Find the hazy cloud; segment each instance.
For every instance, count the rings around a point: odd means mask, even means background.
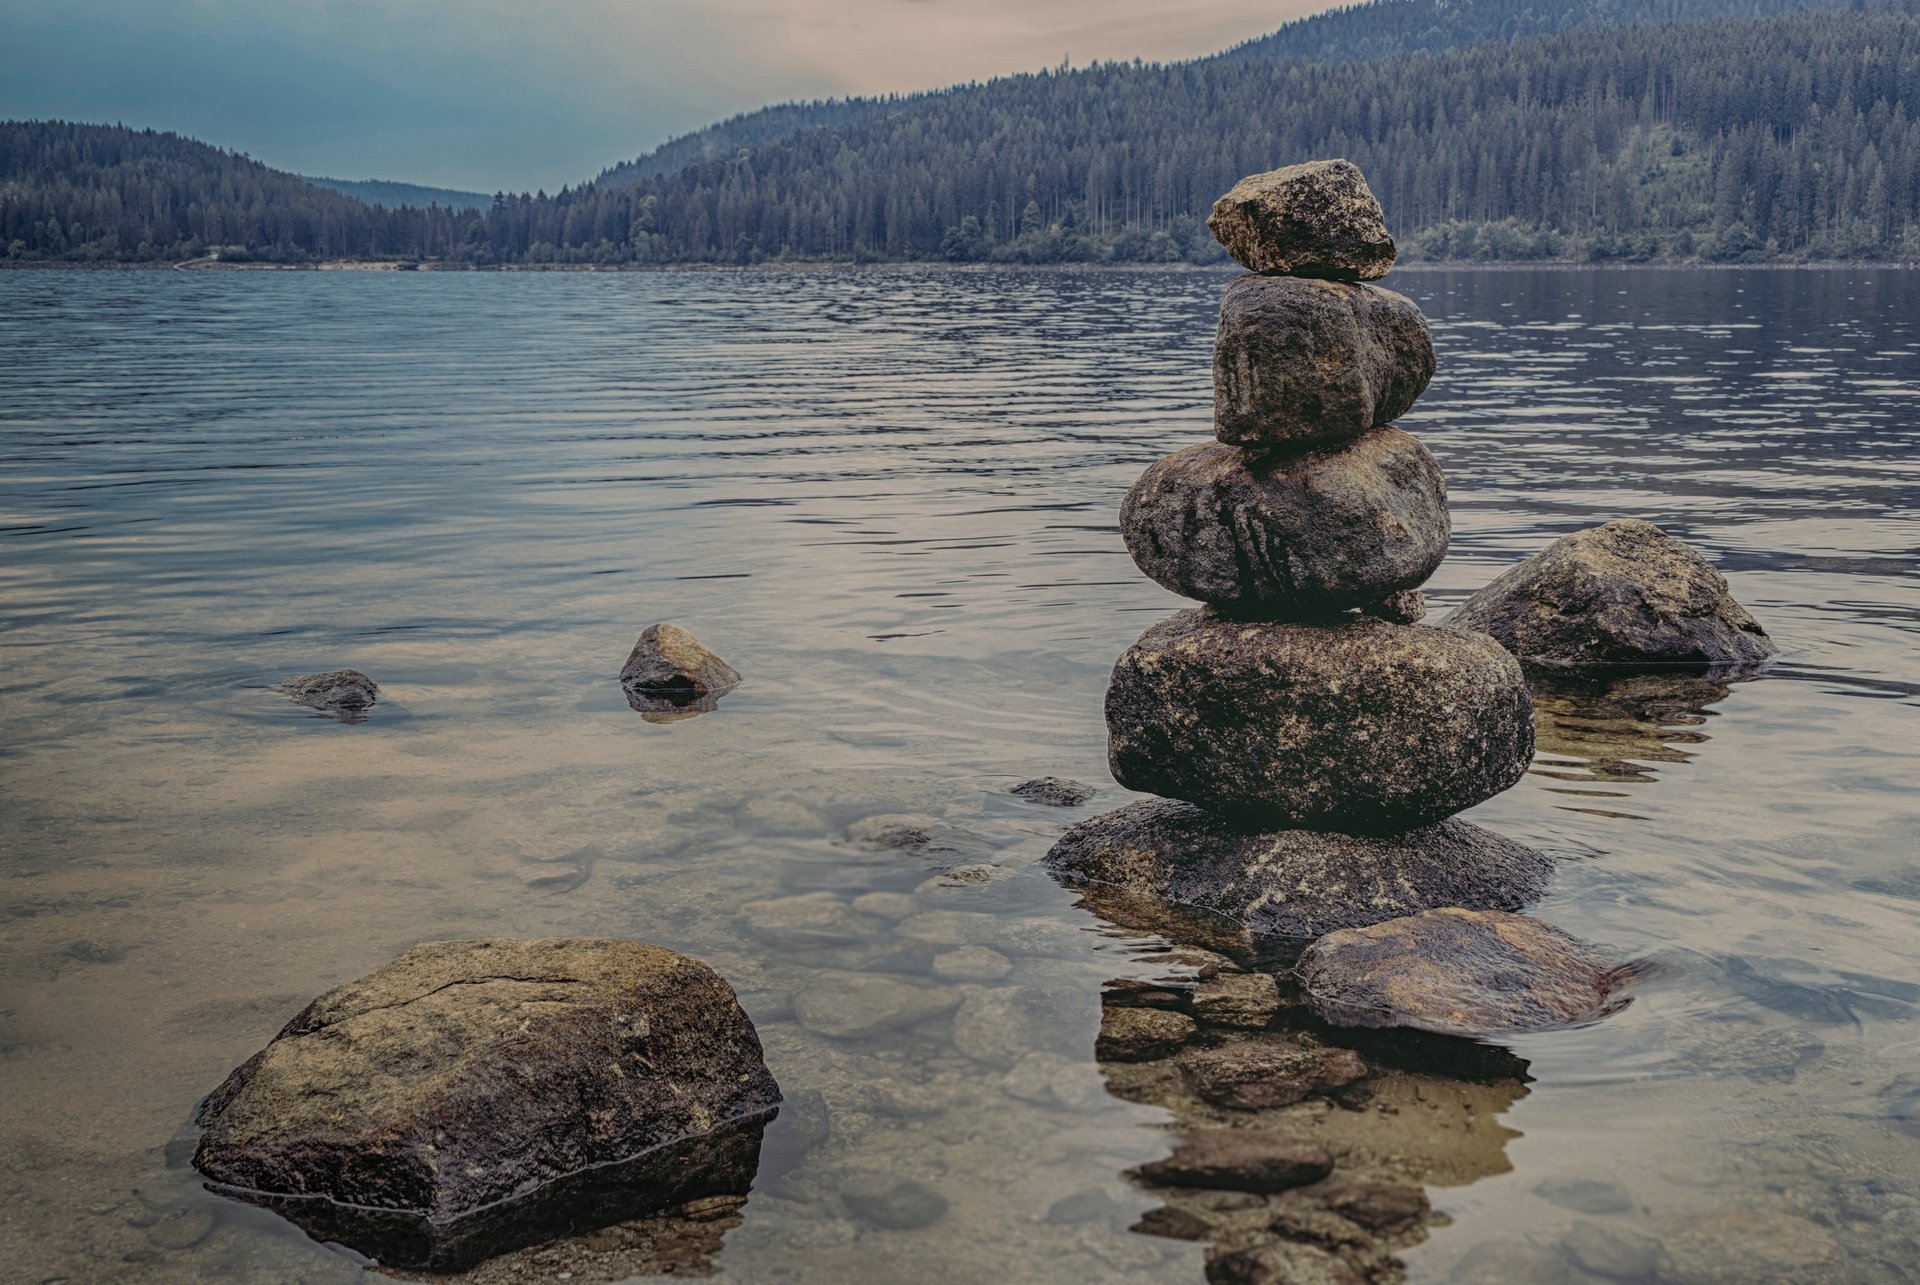
[[[1193,57],[1267,30],[1326,0],[1220,0],[1183,6],[1125,0],[62,0],[9,14],[0,48],[0,116],[112,121],[177,130],[290,169],[348,178],[381,177],[480,189],[560,186],[724,115],[789,98],[919,89],[1074,60]]]

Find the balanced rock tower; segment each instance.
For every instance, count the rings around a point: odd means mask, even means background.
[[[1063,882],[1111,885],[1228,916],[1261,933],[1307,938],[1439,907],[1515,910],[1540,894],[1551,866],[1542,854],[1450,817],[1516,784],[1533,755],[1532,705],[1519,662],[1488,635],[1422,624],[1421,586],[1444,558],[1450,533],[1444,476],[1427,448],[1392,423],[1412,407],[1436,370],[1430,329],[1413,301],[1369,283],[1387,274],[1396,254],[1380,206],[1354,164],[1333,159],[1245,178],[1216,204],[1208,226],[1250,274],[1233,281],[1224,298],[1214,356],[1215,441],[1182,449],[1152,465],[1127,495],[1120,519],[1125,542],[1142,572],[1201,605],[1155,625],[1117,663],[1106,699],[1112,773],[1122,786],[1161,797],[1087,822],[1064,836],[1047,861]]]

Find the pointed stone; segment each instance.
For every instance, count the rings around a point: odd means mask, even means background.
[[[668,699],[683,698],[689,702],[725,693],[743,680],[739,673],[686,630],[664,622],[650,627],[642,633],[622,670],[621,681],[630,690]]]

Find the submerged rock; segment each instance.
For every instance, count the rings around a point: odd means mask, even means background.
[[[371,678],[357,670],[348,669],[298,676],[282,682],[277,689],[302,705],[348,715],[361,714],[376,703],[379,688]]]
[[[836,1039],[860,1039],[888,1031],[905,1028],[954,1009],[962,997],[949,989],[928,987],[880,974],[822,971],[796,999],[796,1011],[802,1025],[810,1031]]]
[[[760,1130],[780,1099],[755,1032],[725,981],[698,960],[637,942],[557,939],[435,942],[417,946],[384,969],[315,1000],[202,1103],[196,1167],[225,1193],[277,1208],[321,1239],[336,1239],[389,1264],[450,1269],[555,1234],[555,1227],[596,1226],[703,1196],[747,1190],[757,1163]]]
[[[1221,1128],[1192,1130],[1169,1158],[1142,1166],[1137,1172],[1142,1181],[1161,1186],[1210,1188],[1244,1192],[1273,1193],[1311,1184],[1327,1177],[1335,1163],[1327,1148],[1314,1142],[1261,1131]]]
[[[687,706],[708,697],[718,697],[742,682],[742,676],[689,632],[669,623],[652,625],[641,634],[623,668],[620,679],[630,692]]]
[[[930,1225],[946,1214],[949,1202],[942,1195],[921,1183],[892,1174],[866,1173],[852,1176],[841,1184],[839,1194],[849,1213],[864,1224],[890,1230],[912,1230]]]
[[[1260,818],[1265,825],[1375,833],[1405,830],[1452,815],[1507,789],[1524,774],[1535,740],[1531,703],[1520,665],[1489,638],[1453,629],[1397,625],[1365,617],[1332,626],[1229,621],[1208,608],[1183,612],[1150,629],[1116,664],[1105,704],[1114,779],[1128,788]]]
[[[1755,666],[1778,652],[1762,627],[1731,597],[1725,579],[1698,553],[1650,523],[1626,518],[1560,538],[1541,553],[1513,567],[1459,606],[1447,621],[1450,626],[1489,634],[1524,661],[1553,667],[1683,664],[1738,668]]]
[[[1367,1076],[1367,1066],[1356,1053],[1349,1049],[1318,1047],[1301,1048],[1266,1041],[1231,1044],[1182,1058],[1179,1065],[1185,1084],[1196,1096],[1211,1105],[1235,1111],[1258,1111],[1290,1106],[1314,1093],[1343,1087]]]
[[[1336,445],[1405,415],[1428,385],[1437,367],[1430,330],[1417,305],[1403,296],[1377,287],[1290,278],[1252,276],[1235,280],[1223,297],[1214,355],[1215,437],[1224,444],[1293,449],[1314,445]]]
[[[1135,1007],[1105,1007],[1103,1011],[1100,1031],[1096,1044],[1096,1058],[1102,1062],[1142,1062],[1159,1060],[1173,1054],[1197,1034],[1197,1024],[1187,1015],[1153,1008]]]
[[[1267,830],[1238,823],[1182,802],[1162,799],[1139,802],[1071,829],[1045,858],[1049,870],[1066,883],[1108,885],[1230,918],[1261,934],[1305,938],[1444,906],[1513,910],[1529,905],[1543,893],[1554,865],[1548,856],[1458,819],[1391,835],[1357,836],[1301,830]]]
[[[1218,606],[1227,614],[1274,619],[1330,614],[1375,603],[1425,582],[1446,554],[1450,530],[1445,483],[1439,466],[1423,445],[1397,428],[1373,429],[1345,447],[1260,457],[1218,442],[1187,448],[1154,463],[1130,490],[1121,509],[1121,530],[1129,551],[1142,572],[1175,593]]]
[[[1310,1009],[1334,1025],[1409,1028],[1459,1036],[1491,1036],[1557,1028],[1597,1020],[1624,1005],[1615,995],[1631,974],[1596,949],[1536,920],[1511,913],[1444,908],[1328,935],[1310,946],[1297,964],[1301,987]]]
[[[1308,162],[1245,177],[1214,204],[1207,227],[1235,259],[1254,272],[1368,281],[1387,275],[1397,253],[1380,206],[1359,168],[1343,158]]]
[[[1009,792],[1028,801],[1054,807],[1069,808],[1083,805],[1092,799],[1096,793],[1093,788],[1077,781],[1048,776],[1027,781],[1013,787]]]

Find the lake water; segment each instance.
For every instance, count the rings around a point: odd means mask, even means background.
[[[1207,273],[842,271],[629,274],[3,273],[0,288],[0,1276],[16,1280],[354,1280],[364,1269],[265,1212],[203,1193],[182,1161],[194,1104],[311,998],[430,938],[628,935],[700,955],[736,984],[787,1096],[746,1205],[518,1255],[480,1273],[489,1280],[712,1271],[740,1281],[1201,1281],[1207,1252],[1249,1232],[1130,1230],[1165,1201],[1125,1175],[1167,1153],[1195,1111],[1093,1053],[1108,984],[1191,977],[1149,927],[1110,923],[1038,865],[1067,824],[1129,801],[1106,774],[1101,699],[1112,660],[1179,602],[1135,572],[1115,528],[1120,496],[1147,462],[1208,433],[1212,320],[1226,277]],[[1441,373],[1407,420],[1448,472],[1456,536],[1428,596],[1442,609],[1558,534],[1628,514],[1654,520],[1708,554],[1783,649],[1765,678],[1541,693],[1535,771],[1471,819],[1565,858],[1539,917],[1649,968],[1627,1009],[1597,1026],[1516,1039],[1481,1072],[1434,1053],[1377,1061],[1374,1091],[1277,1112],[1278,1127],[1322,1131],[1348,1165],[1423,1189],[1435,1215],[1397,1239],[1375,1278],[1462,1279],[1907,1280],[1920,1262],[1920,461],[1920,292],[1898,271],[1402,271],[1389,280],[1433,320]],[[688,626],[747,675],[712,714],[663,724],[629,710],[615,677],[638,631],[663,618]],[[815,1032],[797,1015],[849,972],[886,973],[941,993],[934,1017],[849,1040]],[[352,666],[379,680],[382,700],[359,724],[323,717],[270,690],[289,674]],[[945,1212],[885,1227],[845,1196],[877,1180],[937,1192]],[[1015,782],[1051,773],[1100,787],[1088,808],[1055,810],[1009,796]],[[918,816],[929,848],[863,846],[863,820]],[[1205,1217],[1277,1219],[1257,1198],[1219,1193]],[[1005,975],[956,979],[953,954],[990,948]],[[1352,1229],[1297,1216],[1289,1238],[1338,1247]],[[968,885],[939,878],[953,864],[992,864],[1006,877]]]

